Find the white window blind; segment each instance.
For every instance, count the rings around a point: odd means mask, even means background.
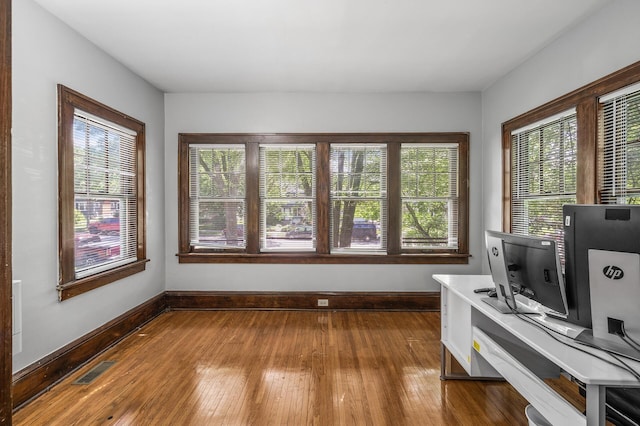
[[[190,218],[189,222],[190,244],[195,246],[234,250],[246,248],[246,233],[245,224],[246,208],[245,195],[246,189],[245,146],[239,145],[191,145],[189,149],[190,154],[189,165],[190,176],[189,201]]]
[[[558,241],[562,257],[563,249],[562,205],[576,202],[577,127],[576,114],[572,111],[555,117],[553,121],[545,121],[512,134],[511,145],[511,232],[523,235],[532,235],[552,238]]]
[[[387,244],[387,157],[386,145],[361,144],[357,145],[341,144],[332,144],[330,154],[330,178],[331,186],[330,193],[331,215],[331,252],[349,252],[360,251],[385,253]]]
[[[458,144],[401,144],[401,189],[402,211],[402,249],[426,249],[435,248],[458,249]]]
[[[600,202],[606,204],[640,204],[640,85],[634,85],[601,98],[601,129],[599,141],[598,162],[599,162],[598,173]]]
[[[73,127],[74,159],[74,206],[75,268],[76,278],[81,278],[125,264],[137,261],[137,211],[136,174],[136,132],[75,109]]]
[[[261,251],[314,251],[316,246],[316,154],[315,145],[287,145],[260,145],[260,245]]]

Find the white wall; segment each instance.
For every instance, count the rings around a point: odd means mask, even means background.
[[[332,94],[290,93],[286,94],[165,94],[166,242],[167,290],[292,291],[424,291],[439,290],[439,286],[430,278],[433,273],[474,273],[480,271],[481,185],[481,146],[480,95],[476,93],[448,94]],[[471,133],[470,178],[470,249],[472,256],[469,265],[446,266],[442,265],[283,265],[259,264],[179,264],[175,255],[178,251],[177,208],[177,173],[178,133],[187,132],[428,132],[431,131],[467,131]]]
[[[163,94],[158,91],[71,30],[31,0],[13,1],[13,275],[23,281],[23,351],[13,358],[13,369],[17,371],[164,291],[164,225]],[[57,214],[57,104],[56,88],[58,82],[147,123],[147,208],[148,262],[146,271],[63,302],[58,302],[56,288],[58,275]]]
[[[483,194],[484,228],[501,230],[501,181],[502,177],[501,154],[501,124],[506,121],[545,103],[581,87],[617,70],[640,60],[640,50],[638,46],[640,31],[637,19],[640,14],[640,2],[636,0],[615,0],[597,13],[568,32],[483,92],[482,97],[483,129],[483,159],[482,164],[484,188]]]

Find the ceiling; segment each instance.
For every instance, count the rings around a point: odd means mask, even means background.
[[[612,0],[82,0],[34,0],[39,4],[136,73],[164,92],[442,92],[483,90],[576,24]]]

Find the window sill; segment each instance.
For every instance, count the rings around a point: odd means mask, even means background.
[[[63,301],[116,281],[143,271],[145,270],[148,259],[144,259],[80,279],[62,284],[57,286],[59,301]]]
[[[254,254],[222,253],[177,253],[179,263],[242,263],[295,264],[468,264],[469,254],[445,253],[382,255],[350,254],[324,254],[268,253]]]

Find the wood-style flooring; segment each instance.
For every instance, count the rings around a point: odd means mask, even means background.
[[[163,314],[15,413],[12,421],[17,425],[527,425],[524,410],[527,403],[507,382],[440,381],[440,314],[431,312],[230,311],[174,311]],[[71,384],[103,360],[116,361],[114,365],[88,385]]]

